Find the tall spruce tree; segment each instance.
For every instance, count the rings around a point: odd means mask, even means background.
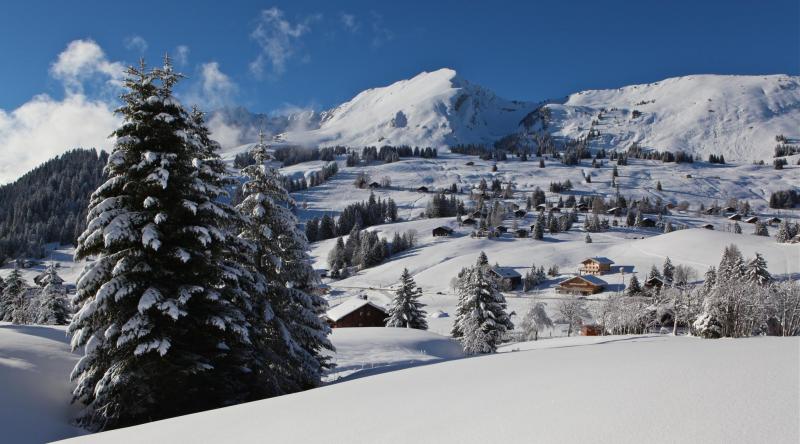
[[[634,296],[638,295],[642,293],[642,289],[637,277],[633,274],[630,279],[628,285],[626,289],[626,294],[629,296]]]
[[[477,265],[466,272],[462,278],[466,279],[460,289],[457,324],[457,329],[460,333],[459,339],[466,354],[493,353],[503,338],[506,332],[512,330],[514,326],[506,311],[506,302],[504,297],[497,289],[495,281],[488,274],[490,268]]]
[[[51,264],[46,269],[44,274],[40,280],[40,284],[42,287],[38,303],[38,309],[34,323],[48,325],[67,325],[70,313],[66,297],[67,293],[63,279],[58,275],[56,267]]]
[[[273,310],[269,328],[279,334],[272,341],[273,356],[270,364],[275,370],[278,393],[289,393],[318,386],[321,382],[322,372],[330,366],[324,351],[334,349],[327,337],[331,330],[320,317],[327,307],[326,301],[311,292],[318,281],[306,251],[308,247],[305,235],[298,227],[298,222],[291,210],[295,203],[283,186],[279,174],[268,165],[269,159],[268,148],[264,141],[262,133],[258,144],[253,147],[250,153],[256,163],[242,169],[242,173],[247,179],[243,186],[244,199],[238,207],[239,211],[247,217],[248,222],[241,234],[242,238],[250,240],[256,247],[258,260],[254,270],[266,279],[266,287],[263,293]]]
[[[93,256],[79,278],[73,303],[80,308],[69,325],[73,350],[83,346],[84,354],[70,376],[76,383],[73,398],[87,406],[77,422],[92,430],[116,428],[261,398],[269,394],[267,380],[271,372],[262,339],[271,308],[254,302],[253,294],[259,286],[255,276],[239,264],[247,263],[249,251],[230,228],[239,221],[235,210],[218,199],[225,191],[220,187],[219,166],[211,145],[203,146],[200,130],[171,93],[180,78],[166,57],[163,68],[147,69],[144,64],[128,68],[122,105],[117,111],[123,118],[123,123],[113,134],[117,139],[105,170],[107,180],[90,197],[87,230],[77,239],[76,260]]]
[[[400,286],[397,290],[391,306],[387,320],[386,327],[391,327],[412,328],[416,329],[427,330],[427,322],[425,318],[426,314],[423,308],[425,305],[418,301],[422,294],[422,290],[416,284],[408,269],[404,269],[400,279]]]
[[[13,321],[13,317],[15,310],[21,306],[23,295],[25,292],[27,285],[15,261],[15,266],[6,278],[3,290],[0,294],[0,321],[5,321],[9,322]]]

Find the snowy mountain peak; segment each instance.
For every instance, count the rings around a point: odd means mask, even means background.
[[[441,146],[462,143],[490,143],[515,130],[520,118],[534,108],[533,104],[509,101],[499,98],[491,91],[461,79],[453,69],[445,68],[430,72],[423,72],[410,79],[398,81],[388,86],[365,90],[349,101],[323,114],[319,127],[309,131],[288,131],[278,136],[278,140],[292,143],[322,145],[347,145],[354,146],[385,145]]]

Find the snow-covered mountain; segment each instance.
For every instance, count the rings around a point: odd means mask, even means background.
[[[464,80],[454,70],[445,68],[399,81],[388,86],[366,90],[340,106],[321,112],[305,111],[284,116],[253,115],[242,109],[227,110],[216,115],[230,127],[248,128],[235,139],[242,143],[255,141],[256,127],[263,127],[278,142],[315,146],[347,145],[356,147],[376,145],[449,146],[462,143],[480,143],[489,145],[504,136],[515,133],[528,135],[544,130],[559,138],[580,138],[592,133],[591,148],[626,149],[633,141],[648,149],[677,151],[682,150],[705,159],[710,154],[723,154],[726,159],[748,162],[752,160],[770,160],[776,143],[775,136],[781,134],[792,140],[800,139],[800,77],[784,75],[749,76],[699,75],[671,78],[658,82],[612,89],[581,91],[562,100],[537,103],[502,99],[487,89]]]
[[[710,154],[723,154],[726,159],[745,161],[771,158],[775,144],[775,135],[783,134],[790,138],[800,137],[800,77],[783,75],[753,76],[694,75],[667,79],[659,82],[615,89],[582,91],[571,95],[561,103],[551,103],[525,117],[521,125],[521,132],[528,133],[544,129],[556,136],[575,138],[587,135],[591,129],[600,133],[591,143],[592,147],[625,148],[635,141],[646,148],[675,151],[683,150],[705,158]]]
[[[502,99],[489,90],[460,78],[454,70],[446,68],[431,72],[424,72],[411,79],[400,81],[386,87],[370,89],[362,92],[351,100],[329,111],[320,114],[319,127],[304,131],[288,131],[278,136],[278,140],[298,144],[363,146],[388,144],[395,145],[430,146],[438,147],[463,143],[492,143],[499,138],[517,130],[520,119],[535,108],[536,104]]]

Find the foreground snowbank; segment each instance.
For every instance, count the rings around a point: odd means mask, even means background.
[[[463,350],[459,343],[450,338],[426,331],[412,329],[371,327],[373,328],[335,328],[330,338],[337,350],[331,361],[337,366],[327,377],[326,381],[339,381],[343,378],[351,379],[435,362],[448,359],[455,359],[463,357]]]
[[[752,442],[795,443],[800,439],[799,383],[800,338],[764,338],[712,340],[666,336],[618,337],[549,341],[511,347],[528,350],[456,360],[363,378],[297,394],[79,438],[80,442],[299,442],[558,442],[686,442],[723,443]]]
[[[11,443],[40,443],[82,434],[82,430],[69,424],[75,416],[77,407],[70,404],[71,386],[68,377],[79,357],[70,352],[64,327],[40,326],[23,326],[0,322],[0,428],[2,435],[0,441]]]

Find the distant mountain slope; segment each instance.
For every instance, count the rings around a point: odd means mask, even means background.
[[[84,229],[89,197],[102,181],[102,172],[109,156],[104,152],[98,153],[94,150],[76,149],[49,160],[26,174],[11,184],[0,186],[0,265],[4,258],[27,257],[41,257],[44,253],[44,244],[52,242],[63,244],[71,244]]]
[[[752,76],[693,75],[668,79],[650,84],[628,86],[616,89],[583,91],[570,95],[564,102],[545,105],[547,112],[538,111],[528,116],[521,125],[521,132],[530,133],[544,129],[556,136],[575,138],[587,135],[592,128],[600,133],[592,142],[592,147],[625,148],[635,141],[646,148],[675,151],[683,150],[706,159],[709,154],[723,154],[726,159],[743,161],[770,159],[776,144],[775,136],[781,134],[796,138],[800,133],[800,77],[782,75]]]
[[[523,116],[535,108],[534,104],[503,99],[486,89],[463,80],[451,69],[441,69],[433,72],[424,72],[409,80],[402,80],[386,87],[370,89],[362,92],[351,100],[329,111],[322,113],[319,128],[303,131],[288,131],[278,136],[278,140],[292,143],[322,145],[341,145],[358,146],[381,145],[443,146],[464,143],[492,143],[499,138],[516,130],[518,123]]]
[[[604,90],[588,90],[573,94],[562,100],[543,102],[539,104],[502,99],[487,89],[464,80],[454,70],[444,68],[382,87],[365,90],[346,103],[327,111],[317,113],[308,111],[282,116],[250,115],[244,108],[215,113],[215,118],[247,130],[241,131],[238,146],[254,140],[257,126],[274,135],[275,142],[316,146],[346,145],[356,147],[379,145],[448,146],[465,143],[490,145],[502,137],[514,133],[526,135],[531,142],[535,133],[545,131],[560,139],[585,137],[591,132],[596,134],[590,143],[593,148],[626,149],[634,141],[648,149],[676,151],[682,150],[704,159],[710,154],[722,154],[728,161],[770,160],[776,143],[775,135],[783,134],[796,144],[800,137],[800,77],[783,75],[747,76],[721,75],[694,75],[667,79],[659,82]],[[226,147],[235,151],[229,143]]]

